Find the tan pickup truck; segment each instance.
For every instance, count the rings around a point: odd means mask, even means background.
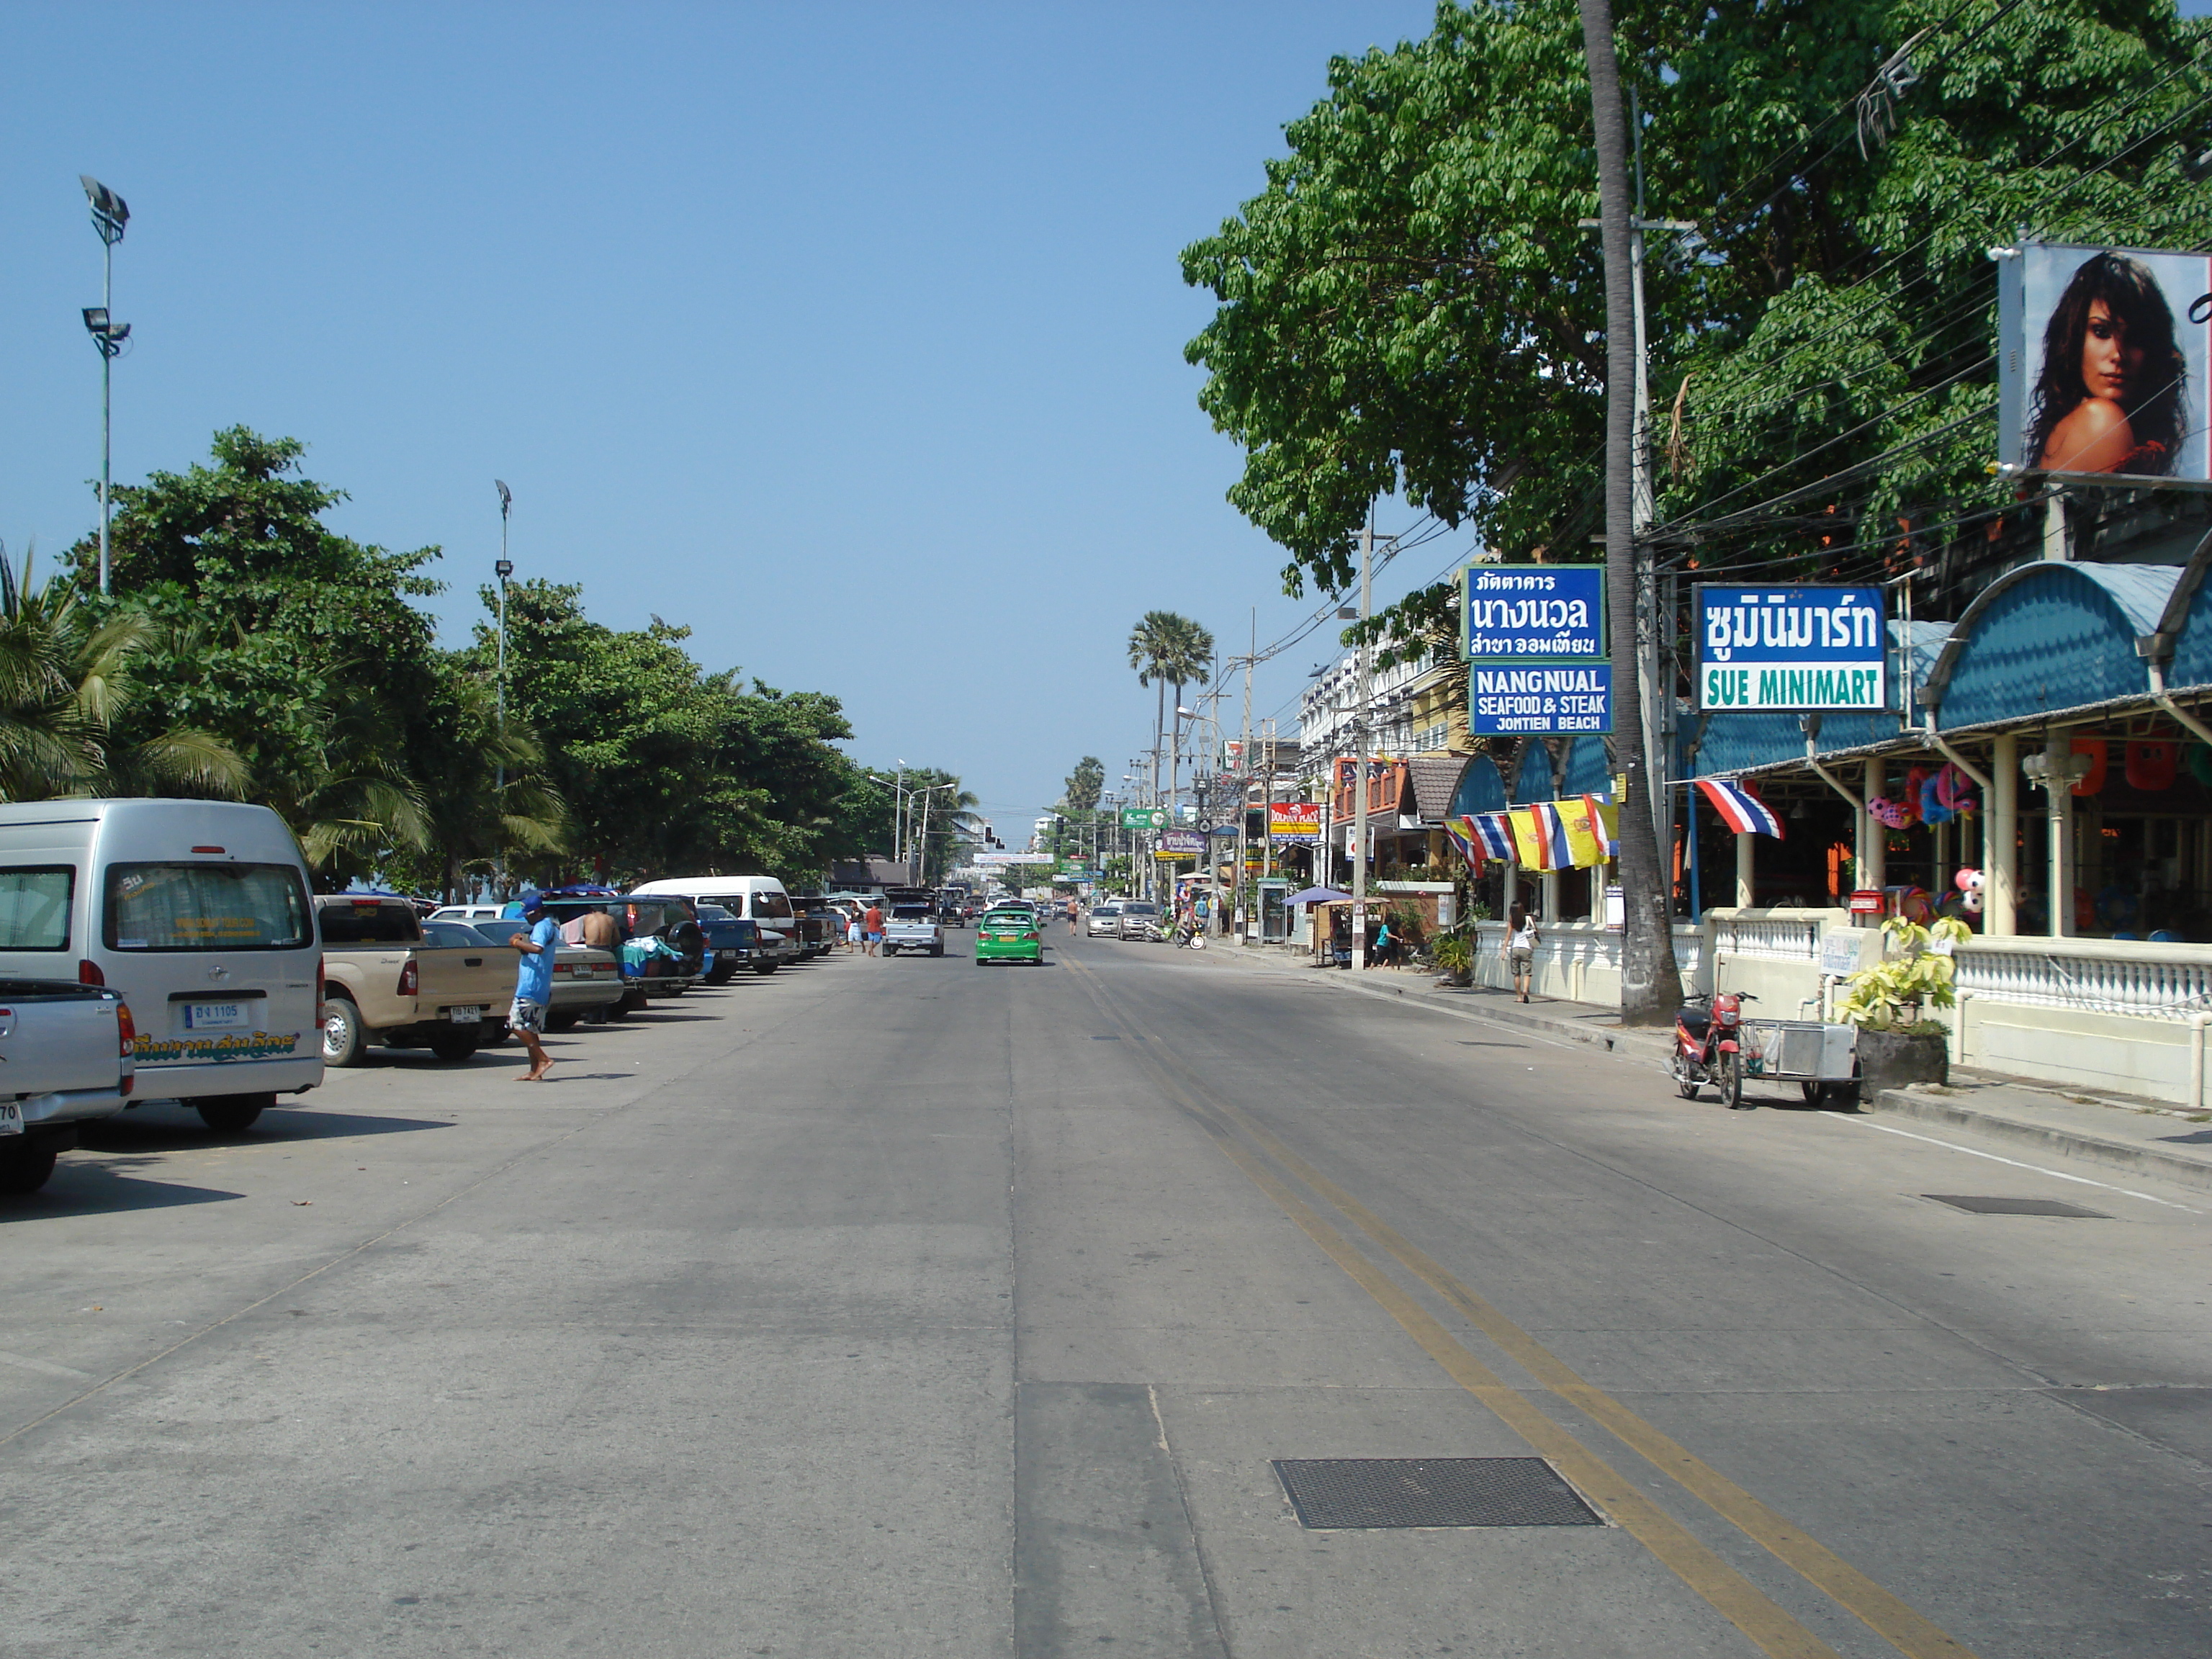
[[[318,896],[314,901],[324,953],[325,987],[321,1020],[325,1065],[333,1067],[358,1065],[371,1042],[398,1047],[427,1046],[443,1060],[463,1060],[497,1032],[514,991],[516,951],[490,945],[441,946],[427,942],[414,905],[395,896],[342,895]]]

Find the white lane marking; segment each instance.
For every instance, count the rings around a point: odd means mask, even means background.
[[[1835,1112],[1823,1112],[1826,1115],[1860,1127],[1914,1139],[2048,1176],[2057,1179],[2092,1186],[2190,1213],[2203,1215],[2203,1212],[2139,1192],[1968,1147],[1942,1139],[1867,1121],[1863,1118]]]

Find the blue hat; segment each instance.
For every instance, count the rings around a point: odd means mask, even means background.
[[[535,889],[525,889],[519,894],[518,899],[520,913],[526,917],[534,912],[544,909],[544,902],[542,895]]]

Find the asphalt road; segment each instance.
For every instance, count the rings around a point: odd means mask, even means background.
[[[457,1066],[388,1054],[228,1139],[166,1105],[118,1120],[35,1197],[0,1202],[0,1650],[16,1659],[84,1655],[1206,1656],[2191,1656],[2212,1651],[2212,1205],[2201,1195],[1794,1108],[1729,1115],[1626,1061],[1326,981],[1151,946],[1054,938],[1047,966],[975,968],[958,933],[945,959],[834,957],[554,1040],[554,1080],[521,1087],[507,1050]],[[1303,1526],[1274,1459],[1548,1459],[1603,1524],[1337,1529]],[[2064,1199],[2102,1219],[1970,1214],[1927,1194]]]

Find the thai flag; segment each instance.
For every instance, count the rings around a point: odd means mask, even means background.
[[[1482,872],[1485,858],[1481,845],[1477,838],[1472,818],[1464,816],[1448,817],[1443,819],[1443,828],[1453,844],[1473,872],[1479,876]]]
[[[1484,849],[1490,857],[1503,860],[1512,860],[1517,856],[1506,812],[1476,815],[1470,821]]]
[[[1759,834],[1782,839],[1784,831],[1778,817],[1741,784],[1725,780],[1698,780],[1698,787],[1729,828],[1737,834]]]

